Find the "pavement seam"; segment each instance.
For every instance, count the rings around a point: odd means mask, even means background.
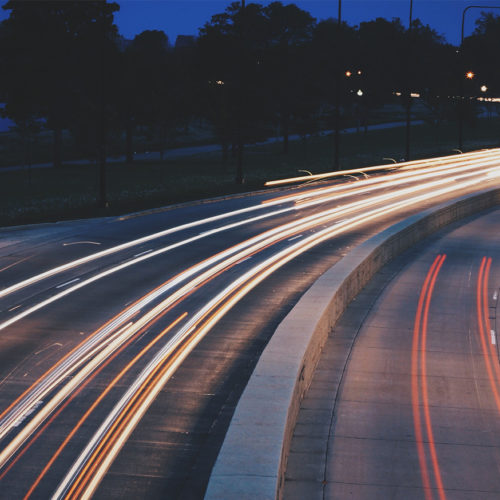
[[[344,361],[341,376],[336,388],[333,409],[332,407],[330,424],[324,457],[324,465],[322,487],[323,499],[325,500],[325,496],[327,483],[327,469],[328,455],[330,451],[332,438],[335,429],[337,418],[337,404],[339,400],[339,396],[342,394],[344,386],[344,377],[350,363],[354,346],[367,317],[380,297],[394,277],[397,275],[401,268],[384,277],[384,282],[382,287],[374,294],[370,298],[369,307],[364,310],[363,316],[356,330],[348,349],[347,355]],[[334,334],[334,329],[329,336],[330,337]]]

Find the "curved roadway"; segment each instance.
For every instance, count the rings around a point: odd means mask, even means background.
[[[496,209],[439,233],[386,266],[348,308],[330,336],[308,393],[301,406],[289,457],[284,498],[357,499],[423,499],[492,499],[500,497],[500,362],[497,337],[498,327],[497,318],[500,287],[500,210]]]
[[[0,251],[0,498],[75,498],[200,497],[238,397],[260,353],[277,324],[307,287],[355,244],[406,215],[462,194],[499,185],[500,151],[492,150],[455,157],[403,164],[396,171],[266,193],[129,217],[67,223],[1,231]]]

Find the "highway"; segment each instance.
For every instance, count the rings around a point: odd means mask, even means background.
[[[498,319],[500,237],[499,208],[441,231],[386,266],[347,309],[329,338],[310,389],[311,397],[304,402],[299,416],[288,467],[284,498],[369,499],[380,498],[403,499],[492,499],[500,496],[500,397],[500,361],[498,347]],[[344,370],[339,387],[334,389],[334,363],[336,370]],[[339,363],[343,349],[347,353],[346,363]],[[316,423],[314,439],[307,424]]]
[[[0,498],[136,498],[141,497],[200,498],[239,394],[275,326],[316,278],[356,244],[398,220],[442,201],[500,185],[500,150],[487,151],[397,165],[397,169],[378,168],[371,172],[240,197],[129,216],[0,231]]]

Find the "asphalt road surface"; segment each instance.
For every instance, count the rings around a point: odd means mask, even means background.
[[[497,321],[500,286],[500,210],[496,209],[441,232],[386,266],[370,285],[348,308],[329,338],[309,392],[302,406],[292,444],[284,498],[377,500],[450,499],[500,499],[500,363],[497,335],[499,325]]]
[[[202,498],[210,471],[236,403],[252,369],[275,327],[311,283],[354,245],[401,218],[453,197],[499,185],[500,151],[492,150],[445,159],[402,164],[395,171],[326,182],[132,216],[4,230],[0,235],[0,498]]]

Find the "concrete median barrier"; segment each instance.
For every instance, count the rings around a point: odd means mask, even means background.
[[[209,481],[205,500],[257,499],[262,500],[281,499],[288,453],[301,400],[310,383],[322,349],[331,330],[347,306],[381,267],[393,258],[419,241],[451,223],[500,204],[500,189],[493,189],[456,199],[413,216],[388,228],[357,247],[318,279],[279,325],[264,351],[239,401]]]

